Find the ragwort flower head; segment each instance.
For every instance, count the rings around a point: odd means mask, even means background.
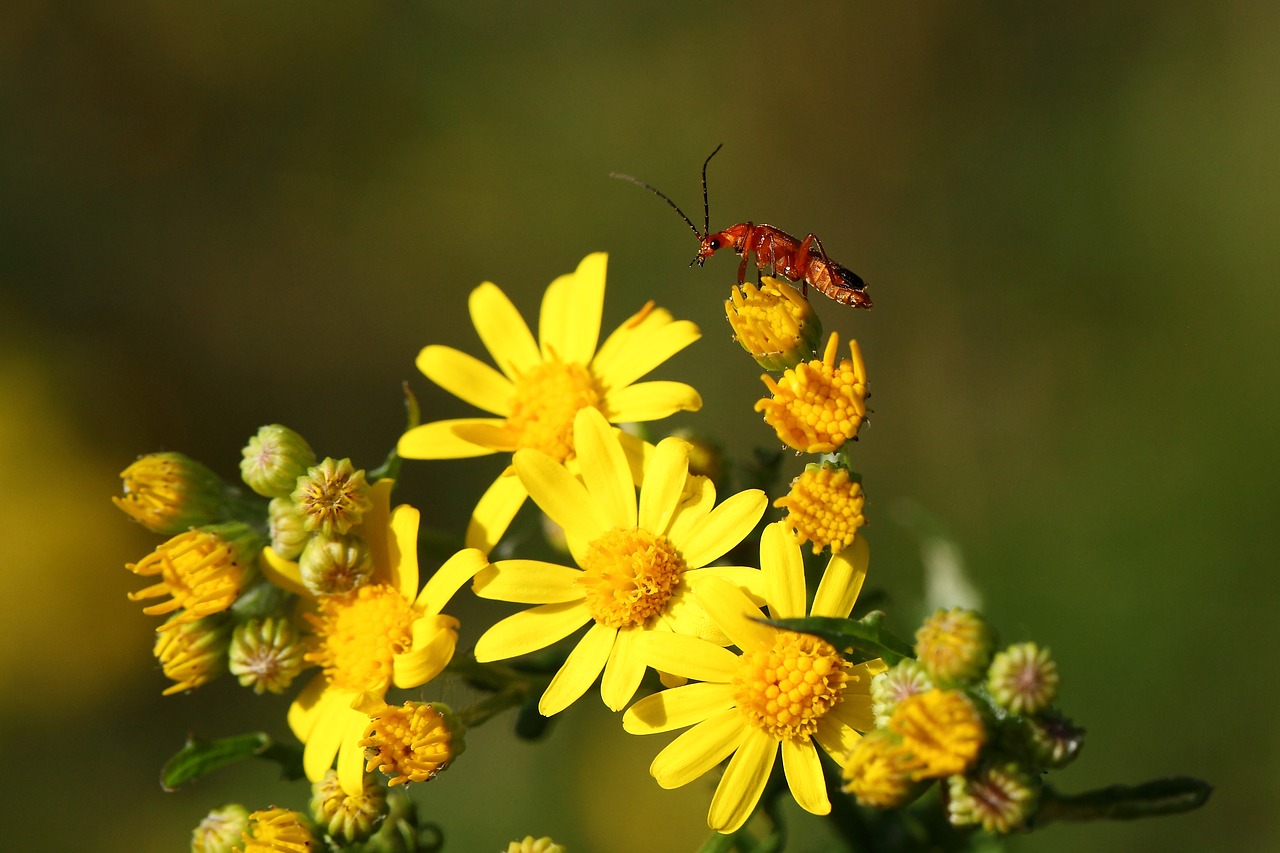
[[[832,333],[822,359],[800,363],[777,380],[766,374],[761,377],[773,396],[756,402],[755,410],[764,413],[764,419],[773,427],[784,444],[798,451],[813,454],[834,452],[856,437],[866,415],[867,380],[864,361],[856,341],[850,343],[851,359],[836,361],[838,335]]]
[[[792,483],[788,494],[776,500],[773,506],[788,510],[786,522],[802,543],[811,542],[815,554],[829,547],[833,555],[853,542],[859,528],[866,524],[863,513],[864,499],[860,481],[851,476],[847,468],[839,466],[810,464]]]
[[[779,371],[793,367],[811,358],[821,338],[821,323],[808,300],[800,291],[771,276],[764,276],[759,288],[750,283],[739,284],[731,290],[731,298],[725,302],[726,315],[737,341],[764,370]]]
[[[469,302],[472,321],[498,369],[446,346],[426,346],[418,356],[417,366],[432,382],[495,417],[446,420],[417,426],[403,435],[397,448],[401,456],[413,459],[464,458],[536,448],[558,462],[574,461],[573,424],[578,409],[597,409],[612,423],[651,421],[702,407],[698,393],[685,383],[637,380],[700,337],[698,327],[687,321],[675,321],[666,310],[647,305],[626,321],[597,348],[605,288],[606,254],[588,254],[574,273],[559,277],[547,288],[541,306],[538,341],[505,294],[493,283],[484,283],[472,292]],[[466,537],[467,546],[491,551],[528,495],[522,481],[509,469],[490,486],[475,509]]]
[[[684,786],[732,756],[717,787],[708,816],[708,826],[725,834],[740,828],[756,807],[780,751],[788,785],[798,803],[813,814],[826,814],[831,810],[815,742],[840,763],[874,722],[869,691],[870,679],[885,668],[880,660],[849,665],[827,641],[762,624],[764,614],[738,589],[716,577],[700,582],[695,594],[740,650],[741,655],[694,638],[656,633],[645,639],[645,651],[655,667],[702,682],[668,689],[636,702],[624,715],[624,729],[639,735],[693,726],[660,752],[649,769],[662,788]],[[806,598],[803,563],[798,543],[783,524],[770,524],[761,540],[761,560],[765,582],[765,599],[773,618],[803,618]],[[862,537],[831,559],[817,590],[810,615],[844,618],[850,613],[865,576],[869,553]]]
[[[345,594],[313,596],[302,583],[298,564],[282,559],[269,549],[264,552],[269,577],[280,586],[315,602],[316,612],[306,614],[315,634],[315,647],[305,658],[323,669],[293,701],[287,718],[295,735],[304,743],[304,769],[311,782],[319,781],[337,758],[338,777],[345,791],[354,795],[363,789],[363,754],[359,743],[368,724],[368,709],[380,707],[389,687],[414,688],[434,679],[450,661],[456,644],[458,620],[440,612],[456,590],[486,564],[483,553],[468,549],[453,555],[418,592],[419,572],[416,547],[420,513],[406,504],[390,510],[391,480],[383,480],[370,489],[371,505],[359,530],[368,542],[375,568],[368,582]]]
[[[159,630],[171,630],[179,626],[229,609],[241,593],[255,577],[258,551],[263,541],[261,535],[242,522],[228,522],[189,530],[171,538],[137,563],[126,564],[127,569],[141,576],[158,580],[150,586],[127,595],[132,602],[168,596],[166,600],[143,607],[143,612],[148,615],[177,614]]]
[[[547,454],[530,449],[516,453],[515,468],[538,506],[563,528],[577,568],[530,560],[500,560],[477,574],[473,588],[481,597],[537,605],[494,624],[477,642],[476,658],[483,662],[517,656],[549,646],[586,625],[590,627],[542,696],[538,709],[547,717],[559,712],[583,695],[603,670],[602,698],[611,709],[620,710],[634,694],[647,667],[636,641],[648,631],[674,632],[728,642],[689,593],[701,581],[716,575],[751,589],[760,589],[761,572],[745,567],[708,567],[750,533],[766,508],[767,498],[758,490],[743,491],[713,508],[715,496],[710,480],[688,476],[688,443],[672,437],[660,442],[643,464],[643,485],[636,495],[637,477],[614,430],[597,410],[583,409],[575,418],[575,439],[582,479]]]

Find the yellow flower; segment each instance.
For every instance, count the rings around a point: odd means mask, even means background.
[[[888,728],[902,737],[903,746],[920,764],[912,773],[915,779],[935,778],[962,773],[973,763],[985,742],[986,733],[979,715],[972,702],[961,691],[934,689],[907,697],[898,704],[889,721]]]
[[[565,853],[566,849],[563,845],[557,844],[548,836],[536,839],[530,835],[519,841],[513,841],[508,844],[506,853]]]
[[[860,481],[851,479],[847,468],[834,466],[810,464],[792,483],[788,495],[775,500],[774,506],[788,510],[787,524],[798,537],[801,544],[811,540],[815,555],[828,546],[833,554],[852,543],[859,528],[865,524],[863,512],[864,500]]]
[[[369,581],[353,591],[339,595],[312,596],[301,583],[298,564],[278,557],[269,547],[264,553],[268,576],[278,584],[315,602],[316,614],[306,614],[315,631],[315,648],[305,658],[323,669],[296,698],[289,709],[288,720],[295,735],[304,743],[304,771],[311,782],[321,779],[337,757],[338,777],[345,791],[355,796],[362,790],[363,756],[359,743],[368,724],[367,709],[380,706],[390,685],[410,689],[430,681],[447,666],[455,650],[458,620],[440,612],[456,590],[487,563],[481,552],[468,549],[453,555],[418,592],[419,572],[416,547],[420,512],[404,504],[390,511],[391,480],[382,480],[370,489],[371,506],[359,529],[368,541],[375,568]]]
[[[306,817],[299,812],[273,807],[251,813],[248,818],[248,830],[242,835],[244,843],[233,848],[236,853],[306,853],[320,848],[308,825]]]
[[[756,402],[755,410],[763,412],[765,420],[774,428],[783,443],[799,451],[813,454],[833,452],[855,438],[866,415],[867,380],[864,361],[856,341],[849,343],[852,360],[846,359],[837,363],[838,335],[832,333],[822,359],[800,363],[776,381],[767,374],[761,377],[773,396]]]
[[[738,342],[764,370],[777,371],[792,367],[812,357],[821,336],[821,323],[805,296],[775,277],[764,276],[759,288],[748,282],[731,289],[731,298],[725,302],[726,315]]]
[[[879,659],[851,666],[825,640],[761,624],[764,614],[739,590],[715,577],[698,585],[696,597],[742,651],[741,655],[696,639],[670,634],[652,634],[643,643],[653,666],[700,681],[659,692],[636,703],[624,714],[624,729],[639,735],[694,726],[660,751],[649,770],[663,788],[676,788],[696,779],[732,755],[711,803],[707,825],[728,834],[741,827],[755,808],[780,750],[789,787],[798,803],[810,813],[825,814],[831,810],[815,742],[840,763],[864,733],[874,727],[869,687],[872,677],[886,668]],[[804,617],[806,591],[800,546],[781,522],[767,527],[760,544],[768,610],[774,618]],[[829,561],[810,610],[813,616],[847,617],[861,588],[870,555],[864,538],[860,538]]]
[[[390,777],[388,785],[428,781],[446,769],[465,749],[462,724],[444,703],[424,703],[411,701],[399,706],[387,706],[370,713],[369,723],[360,744],[366,751],[366,771],[379,770]]]
[[[495,563],[475,576],[474,590],[481,597],[537,605],[494,624],[478,641],[475,653],[480,662],[508,658],[545,648],[589,623],[590,627],[542,696],[538,710],[547,717],[559,712],[583,695],[603,670],[601,696],[609,708],[619,711],[636,691],[647,665],[635,641],[645,633],[657,631],[696,635],[727,642],[688,593],[692,587],[714,575],[751,588],[760,587],[760,572],[746,567],[707,567],[748,535],[764,512],[768,500],[758,489],[738,493],[714,508],[714,488],[707,479],[688,477],[688,443],[672,437],[660,442],[646,462],[638,501],[634,476],[616,433],[597,410],[585,409],[576,414],[574,435],[581,469],[581,480],[553,458],[533,449],[518,452],[514,465],[537,505],[565,530],[568,547],[579,568],[529,560],[508,560]]]
[[[172,537],[137,563],[126,564],[127,569],[143,577],[159,578],[159,582],[127,596],[132,602],[169,596],[167,600],[144,607],[143,612],[148,615],[164,615],[180,611],[159,630],[166,630],[229,609],[252,578],[262,540],[260,535],[243,523],[230,522],[190,530]]]
[[[399,439],[399,455],[414,459],[464,458],[536,448],[559,462],[574,460],[573,420],[580,408],[599,409],[611,423],[651,421],[702,407],[695,389],[681,382],[635,381],[699,338],[699,328],[687,321],[677,321],[665,310],[648,305],[626,321],[597,348],[605,286],[606,254],[589,254],[574,273],[557,278],[547,289],[542,302],[537,342],[512,303],[494,283],[484,283],[472,292],[469,303],[472,321],[498,369],[446,346],[426,346],[418,356],[417,366],[430,380],[467,402],[496,416],[438,421],[411,429]],[[488,551],[495,545],[529,494],[510,468],[489,487],[475,509],[466,537],[466,545]]]

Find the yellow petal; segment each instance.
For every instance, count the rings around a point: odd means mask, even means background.
[[[669,539],[673,542],[688,540],[690,532],[703,523],[714,507],[716,495],[714,483],[708,478],[699,476],[690,477],[688,488],[690,493],[683,496],[683,501],[679,504],[676,515],[670,524],[667,533]]]
[[[741,827],[752,813],[770,776],[778,749],[778,741],[759,729],[750,726],[729,763],[713,797],[708,816],[708,827],[722,833],[732,833]]]
[[[483,552],[475,549],[465,549],[454,554],[432,575],[415,601],[415,605],[428,615],[435,615],[441,613],[447,603],[460,588],[489,564]]]
[[[632,734],[653,734],[686,727],[712,718],[737,706],[730,684],[693,683],[682,686],[666,689],[641,699],[629,708],[623,718],[624,730]]]
[[[340,785],[349,796],[358,797],[364,795],[363,777],[364,771],[364,753],[359,743],[369,723],[368,715],[353,710],[347,716],[337,758],[337,774]]]
[[[443,389],[478,408],[504,417],[510,414],[515,389],[511,380],[476,358],[453,348],[439,345],[426,346],[420,353],[416,363],[421,372]]]
[[[702,568],[720,557],[750,534],[768,506],[768,499],[762,490],[752,489],[735,494],[716,507],[700,524],[688,531],[687,538],[683,541],[671,540],[680,550],[690,568]]]
[[[845,690],[842,701],[829,710],[826,716],[832,717],[837,722],[857,732],[869,732],[875,727],[875,718],[872,709],[872,704],[869,694]]]
[[[413,647],[407,652],[393,656],[393,683],[404,690],[417,687],[435,678],[450,662],[456,646],[458,621],[450,616],[440,615],[427,617],[416,620],[413,626]]]
[[[395,532],[392,528],[391,494],[395,483],[394,479],[384,478],[372,485],[368,492],[370,507],[365,513],[358,528],[354,531],[364,537],[368,546],[371,561],[374,567],[374,574],[376,582],[391,583],[392,574],[390,568]],[[415,538],[411,547],[416,550],[416,527]]]
[[[604,670],[601,686],[601,695],[605,705],[614,711],[619,711],[631,700],[639,686],[647,667],[643,657],[638,653],[636,640],[645,634],[644,628],[629,626],[619,630]]]
[[[574,445],[584,483],[599,513],[610,528],[632,529],[636,527],[637,509],[636,490],[627,458],[614,434],[614,429],[597,409],[585,406],[576,413],[574,421]]]
[[[662,631],[654,631],[648,633],[640,643],[640,653],[647,664],[653,668],[705,682],[729,683],[737,674],[740,668],[740,660],[737,655],[711,642],[695,637]]]
[[[843,765],[849,754],[863,736],[855,729],[843,721],[837,713],[828,712],[818,722],[813,738],[838,764]]]
[[[397,451],[402,457],[412,459],[454,459],[471,458],[491,454],[498,451],[496,447],[467,440],[458,434],[458,429],[478,425],[501,428],[506,420],[465,418],[438,421],[414,427],[402,435],[397,446]]]
[[[650,767],[650,772],[661,787],[668,789],[679,787],[698,778],[718,765],[738,748],[749,731],[741,714],[736,708],[721,713],[699,724],[675,739],[656,756]]]
[[[767,526],[762,534],[760,549],[762,571],[766,584],[765,596],[771,616],[776,619],[785,618],[804,618],[807,603],[806,595],[803,557],[799,546],[789,527],[783,522],[776,522]]]
[[[818,815],[824,815],[830,813],[831,805],[827,795],[821,762],[816,749],[810,740],[806,739],[786,739],[781,742],[781,748],[784,770],[788,785],[797,803],[808,812]]]
[[[513,381],[541,362],[538,347],[525,321],[512,303],[496,285],[486,282],[474,289],[469,298],[469,309],[473,324],[479,336],[500,370]]]
[[[475,658],[482,663],[519,656],[548,646],[569,635],[591,620],[590,612],[583,601],[543,605],[519,612],[498,622],[486,631],[476,643]]]
[[[420,514],[416,508],[406,505],[401,505],[391,512],[384,563],[379,565],[375,556],[375,576],[394,587],[405,599],[412,600],[418,595],[419,570],[417,554],[417,542]],[[370,541],[371,552],[374,547]]]
[[[857,535],[851,544],[832,557],[820,581],[811,610],[812,615],[845,618],[849,616],[863,585],[869,563],[869,548],[865,536]]]
[[[689,443],[677,438],[668,438],[659,442],[647,464],[639,499],[639,526],[654,533],[665,534],[678,508],[688,477],[688,467]]]
[[[702,406],[702,400],[697,391],[687,384],[670,381],[649,381],[606,391],[603,403],[604,414],[612,422],[644,422],[661,419],[681,411],[698,411]]]
[[[295,561],[287,560],[279,556],[269,545],[263,549],[259,565],[265,577],[273,584],[287,591],[306,598],[314,598],[313,594],[302,584],[299,564]],[[169,590],[167,584],[161,584],[157,586],[163,591]]]
[[[747,651],[772,648],[778,630],[760,622],[764,615],[741,590],[724,579],[713,576],[701,576],[694,578],[689,578],[695,597],[739,649]]]
[[[473,586],[474,593],[482,598],[529,604],[542,604],[577,601],[585,598],[585,592],[575,582],[583,576],[582,570],[534,560],[504,560],[493,564],[476,574]]]
[[[549,517],[563,528],[568,538],[590,541],[612,528],[607,517],[594,502],[586,487],[564,467],[545,454],[535,450],[521,450],[514,456],[514,467],[533,500]]]
[[[291,704],[287,714],[287,720],[291,730],[298,739],[304,743],[308,741],[319,716],[321,705],[321,699],[328,684],[323,674],[317,674],[298,695]]]
[[[594,623],[572,651],[561,668],[554,676],[539,702],[539,712],[544,716],[551,716],[565,709],[584,694],[594,682],[604,668],[616,639],[617,629]]]
[[[601,347],[591,366],[606,388],[619,388],[631,384],[700,338],[700,329],[691,321],[673,321],[671,315],[663,309],[650,309],[641,316],[633,317],[613,332]]]
[[[606,253],[593,253],[584,258],[574,273],[557,278],[547,289],[542,302],[539,320],[539,331],[543,360],[588,365],[594,356],[599,335],[605,290],[607,259]]]
[[[519,477],[512,468],[494,480],[482,497],[474,510],[466,531],[465,544],[470,548],[475,548],[487,553],[495,547],[528,497],[528,491]]]
[[[351,716],[358,713],[351,710],[351,704],[356,695],[353,691],[339,690],[330,686],[319,699],[314,720],[304,750],[304,770],[309,780],[315,782],[322,778],[327,770],[332,767],[344,734],[348,730]]]

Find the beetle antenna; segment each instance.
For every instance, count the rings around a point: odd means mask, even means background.
[[[710,161],[723,146],[721,142],[711,153],[704,162],[702,169],[702,187],[704,199],[704,234],[709,234],[709,207],[707,183],[707,168]]]
[[[650,191],[662,199],[674,209],[700,240],[703,236],[692,222],[676,203],[666,195],[655,187],[633,176],[614,172],[609,177],[628,181]]]

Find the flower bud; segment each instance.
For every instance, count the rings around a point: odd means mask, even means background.
[[[349,795],[340,785],[336,771],[329,769],[322,779],[313,784],[310,805],[312,818],[331,840],[342,846],[356,844],[369,838],[387,812],[386,790],[369,777],[364,777],[363,788],[359,795]]]
[[[228,653],[228,668],[242,686],[251,687],[258,695],[266,691],[278,694],[285,690],[307,664],[304,658],[307,647],[301,636],[286,618],[269,617],[264,619],[251,619],[237,626],[233,633]]]
[[[258,555],[266,540],[251,527],[240,522],[229,522],[191,530],[173,537],[137,563],[126,564],[126,568],[143,577],[158,578],[156,583],[128,596],[133,602],[169,595],[168,600],[144,607],[143,612],[149,615],[164,615],[182,611],[163,628],[226,611],[255,577]]]
[[[318,850],[317,840],[307,817],[299,812],[273,807],[269,809],[252,812],[249,816],[249,828],[242,836],[244,843],[238,850],[242,853],[275,853]]]
[[[1031,755],[1041,767],[1059,769],[1073,762],[1082,748],[1086,732],[1084,728],[1077,726],[1068,718],[1050,709],[1035,717],[1026,718],[1029,734],[1029,743]]]
[[[191,527],[220,521],[231,515],[236,502],[237,492],[207,467],[181,453],[168,452],[150,454],[140,458],[121,472],[123,496],[112,497],[113,504],[155,533],[170,535],[184,531]]]
[[[978,612],[955,607],[950,611],[940,609],[926,619],[916,634],[916,657],[935,682],[944,683],[968,682],[977,678],[987,666],[995,640],[993,631]]]
[[[287,560],[296,560],[301,553],[310,535],[306,527],[305,520],[299,509],[289,497],[273,498],[268,506],[269,529],[271,540],[271,546],[278,556]]]
[[[370,716],[370,723],[359,745],[365,748],[366,770],[371,773],[375,769],[391,777],[388,784],[392,786],[429,780],[447,768],[465,749],[465,728],[449,707],[442,703],[422,703],[410,701],[400,706],[388,706]]]
[[[164,675],[176,683],[163,691],[166,696],[194,689],[222,675],[227,669],[227,652],[232,625],[222,616],[207,617],[193,621],[181,620],[180,614],[173,617],[158,631],[153,653],[161,664]]]
[[[876,729],[869,732],[858,741],[845,760],[842,774],[846,783],[842,790],[853,795],[861,805],[882,808],[893,808],[908,804],[928,786],[916,781],[913,775],[920,765],[897,735],[884,729]]]
[[[548,836],[536,839],[529,835],[520,841],[511,841],[504,853],[565,853],[566,847],[556,843]]]
[[[928,691],[934,687],[927,674],[916,660],[905,658],[892,667],[874,677],[869,688],[877,726],[885,726],[899,703],[907,697]]]
[[[308,531],[325,535],[345,534],[361,522],[364,515],[372,506],[365,471],[354,469],[349,459],[336,460],[328,457],[319,464],[311,467],[297,481],[296,487],[291,496],[302,514]]]
[[[1023,827],[1034,813],[1041,784],[1016,763],[1009,762],[997,765],[985,765],[969,776],[953,775],[948,781],[947,811],[950,822],[955,826],[980,825],[985,831],[1006,834]]]
[[[794,532],[800,544],[811,541],[814,554],[828,547],[834,555],[853,542],[859,528],[866,523],[863,515],[864,497],[860,481],[851,475],[847,468],[831,465],[809,464],[801,474],[792,481],[788,494],[776,500],[774,506],[788,511],[785,522]]]
[[[995,655],[988,671],[987,687],[994,701],[1014,714],[1036,714],[1048,707],[1055,700],[1059,681],[1059,675],[1056,663],[1051,657],[1048,649],[1042,649],[1033,642],[1012,645]]]
[[[348,592],[364,584],[372,574],[374,566],[366,539],[356,535],[334,536],[317,535],[309,539],[299,559],[299,569],[302,583],[315,595],[333,594]]]
[[[315,454],[302,436],[287,427],[277,424],[261,427],[243,448],[240,466],[242,478],[247,485],[260,495],[271,498],[287,497],[296,489],[298,478],[306,474],[307,470],[316,464]]]
[[[914,771],[914,778],[937,778],[962,772],[974,762],[986,740],[986,731],[978,712],[972,702],[960,691],[935,689],[907,697],[900,702],[890,718],[888,728],[902,737],[903,745],[920,764]]]
[[[766,371],[779,371],[794,367],[814,356],[822,334],[821,323],[808,301],[798,290],[771,276],[764,276],[759,288],[748,282],[731,289],[731,298],[725,302],[726,316],[740,345]]]
[[[229,804],[210,811],[192,833],[191,853],[230,853],[241,844],[243,834],[248,828],[249,811],[241,804]]]

